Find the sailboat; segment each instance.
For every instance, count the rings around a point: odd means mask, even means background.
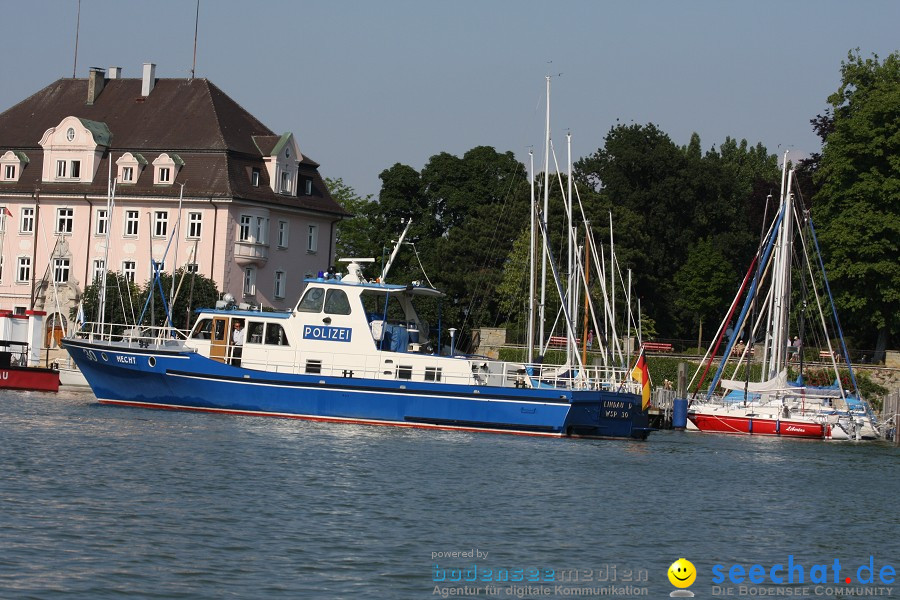
[[[874,413],[861,397],[844,342],[810,216],[797,208],[792,190],[793,170],[789,168],[785,153],[779,208],[716,336],[694,378],[703,371],[696,389],[701,387],[726,336],[727,342],[719,364],[703,399],[692,399],[687,417],[699,431],[823,439],[873,439],[877,434]],[[805,330],[806,308],[816,308],[814,321],[819,327],[835,379],[834,386],[809,386],[803,379],[803,336],[813,334]],[[790,337],[793,277],[799,277],[804,283],[799,322],[800,336]],[[847,390],[841,381],[837,356],[844,356],[853,390]],[[758,358],[761,362],[760,381],[750,381],[750,363]],[[743,296],[743,305],[732,327],[728,327]],[[788,374],[795,363],[800,374],[792,381]],[[732,378],[723,377],[729,364],[733,364]],[[832,348],[832,339],[840,339],[841,351]],[[745,377],[736,377],[742,367]],[[792,269],[796,261],[801,269]],[[720,387],[724,393],[715,394]]]

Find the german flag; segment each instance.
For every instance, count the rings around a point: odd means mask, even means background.
[[[636,364],[631,373],[631,377],[642,386],[642,410],[645,411],[649,408],[651,396],[650,379],[649,372],[645,356],[644,348],[642,347]]]

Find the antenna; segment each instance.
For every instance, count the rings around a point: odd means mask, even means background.
[[[76,35],[74,56],[73,73],[72,77],[74,80],[76,76],[77,66],[77,56],[79,36],[80,24],[80,14],[81,0],[78,0],[78,5],[76,27]]]
[[[195,75],[196,62],[197,46],[198,30],[199,16],[199,12],[200,0],[197,0],[197,4],[195,20],[195,36],[194,41],[193,62],[191,72],[191,79],[193,79]]]

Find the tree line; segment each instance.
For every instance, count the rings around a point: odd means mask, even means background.
[[[645,327],[661,339],[695,339],[701,323],[714,330],[722,318],[758,246],[765,220],[777,207],[780,185],[778,157],[762,145],[731,138],[705,149],[697,133],[682,147],[657,126],[651,123],[613,125],[596,151],[574,163],[573,181],[598,243],[608,239],[611,214],[618,262],[633,273],[632,296],[640,298]],[[528,296],[526,269],[531,190],[527,168],[510,153],[479,145],[458,157],[445,152],[432,156],[421,170],[398,163],[382,171],[379,197],[361,196],[339,179],[327,180],[332,196],[355,216],[339,225],[337,257],[373,257],[382,262],[410,218],[413,222],[407,240],[388,277],[389,281],[423,280],[448,294],[442,305],[426,315],[467,331],[480,327],[502,326],[521,340]],[[796,163],[802,203],[815,221],[828,274],[849,345],[883,352],[900,325],[900,79],[900,55],[864,58],[855,50],[841,64],[841,87],[827,99],[827,108],[810,122],[822,141],[822,151]],[[564,256],[566,225],[560,200],[548,213],[548,231],[554,256]],[[547,184],[552,202],[568,184],[565,176],[537,174],[538,198]],[[555,291],[549,297],[547,315],[556,314]],[[583,219],[576,208],[576,225]]]

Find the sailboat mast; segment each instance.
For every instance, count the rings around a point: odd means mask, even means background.
[[[773,293],[769,294],[766,309],[768,321],[763,349],[761,376],[761,382],[775,375],[772,371],[773,357],[775,353],[775,341],[774,336],[775,328],[776,298],[780,297],[778,288],[780,279],[779,272],[781,261],[779,257],[784,227],[778,233],[774,252],[771,285]],[[789,151],[785,151],[783,158],[783,164],[781,186],[779,200],[779,210],[782,219],[786,218],[783,212],[785,204],[785,198],[788,174],[788,157]]]
[[[542,220],[543,230],[547,230],[549,199],[549,188],[550,180],[549,176],[550,144],[550,77],[549,74],[546,78],[546,100],[545,143],[544,172],[544,191]],[[542,256],[541,283],[539,313],[539,328],[541,349],[543,349],[545,337],[546,280],[547,276],[547,237],[545,234],[542,238],[543,249]]]
[[[533,150],[529,150],[530,166],[530,202],[529,206],[530,218],[529,255],[528,261],[529,283],[528,312],[528,319],[526,337],[526,362],[533,363],[535,316],[535,287],[536,283],[535,262],[535,236],[536,226],[535,187],[534,154]]]
[[[568,256],[567,269],[568,267],[567,312],[570,319],[575,324],[575,316],[576,312],[575,307],[576,298],[575,283],[575,272],[573,260],[573,240],[574,232],[573,228],[572,185],[572,164],[571,141],[571,133],[567,131],[568,188],[567,195],[567,224]],[[567,344],[567,364],[571,364],[571,354],[577,338],[577,328],[576,335]]]

